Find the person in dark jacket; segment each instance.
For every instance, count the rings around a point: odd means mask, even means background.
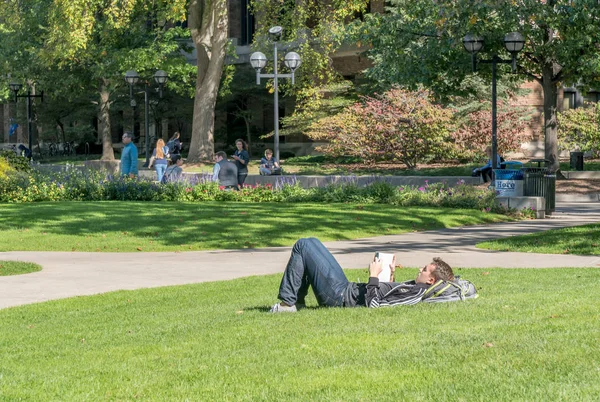
[[[319,306],[336,307],[358,307],[363,306],[374,308],[387,306],[410,305],[422,302],[435,302],[461,300],[478,297],[473,283],[455,277],[450,266],[439,258],[434,258],[432,262],[421,269],[414,281],[393,282],[394,262],[390,267],[392,271],[390,282],[380,282],[378,276],[382,270],[381,262],[374,260],[369,267],[370,277],[368,283],[356,283],[348,281],[340,266],[333,256],[317,238],[305,238],[297,241],[294,246],[280,285],[278,298],[282,301],[271,308],[271,313],[290,312],[297,312],[297,306],[304,306],[309,286],[313,288]]]
[[[236,166],[238,170],[238,184],[241,189],[245,181],[248,174],[248,166],[250,158],[247,149],[247,144],[241,139],[237,139],[235,143],[237,149],[232,157],[235,161]]]
[[[227,156],[225,152],[220,151],[215,154],[215,160],[216,162],[213,171],[213,181],[216,181],[222,186],[226,189],[231,189],[238,190],[238,172],[237,168],[235,164],[227,160]]]

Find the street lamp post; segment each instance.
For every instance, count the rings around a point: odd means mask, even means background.
[[[269,35],[274,44],[274,49],[273,74],[262,74],[261,71],[267,64],[267,58],[262,52],[254,52],[250,57],[250,63],[256,71],[256,82],[259,86],[262,78],[273,78],[274,102],[274,140],[275,156],[276,160],[280,162],[279,142],[279,110],[278,87],[278,82],[279,78],[287,78],[291,79],[291,83],[295,84],[295,71],[301,64],[300,56],[295,52],[290,52],[285,55],[284,60],[285,65],[291,70],[291,74],[282,74],[278,73],[278,62],[277,43],[281,38],[283,28],[280,26],[276,26],[269,29]]]
[[[146,160],[143,166],[148,168],[150,159],[149,150],[150,146],[149,139],[149,108],[150,84],[148,80],[146,80],[144,90],[145,120],[145,148]],[[133,88],[140,78],[135,70],[128,70],[125,75],[125,81],[130,85],[130,93],[131,103],[134,113],[134,120],[135,118],[135,111],[136,103],[133,94]],[[159,86],[159,95],[162,99],[163,87],[166,83],[168,79],[168,74],[162,70],[158,70],[154,75],[154,80]],[[134,121],[133,133],[135,137],[135,123]]]
[[[23,98],[27,98],[27,106],[28,132],[28,146],[33,158],[33,129],[32,106],[32,99],[39,97],[43,103],[43,90],[39,95],[35,95],[31,94],[31,90],[28,85],[27,91],[27,95],[18,95],[18,93],[22,87],[22,84],[15,82],[11,82],[9,85],[10,89],[14,92],[15,99],[15,103],[17,102],[19,97]]]
[[[512,72],[516,73],[517,68],[516,59],[518,53],[523,49],[525,41],[523,35],[518,32],[511,32],[506,35],[504,39],[505,48],[511,53],[511,59],[507,60],[500,58],[497,54],[493,54],[491,59],[477,60],[477,53],[483,48],[484,40],[482,37],[469,34],[463,38],[463,44],[465,48],[472,56],[472,65],[473,71],[476,71],[477,63],[488,63],[492,65],[492,167],[493,171],[498,168],[497,163],[497,64],[511,64]]]

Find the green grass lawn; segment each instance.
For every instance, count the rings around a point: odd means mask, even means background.
[[[485,242],[477,244],[478,248],[493,250],[537,253],[558,254],[600,255],[600,224],[591,224],[588,225],[551,230],[538,233],[517,236]]]
[[[39,271],[43,268],[38,264],[25,262],[0,260],[0,276],[6,276],[19,275]]]
[[[505,221],[511,219],[506,216],[471,210],[460,210],[436,208],[398,207],[387,205],[318,204],[246,203],[230,203],[208,202],[199,203],[151,202],[63,202],[59,203],[0,204],[0,251],[22,250],[53,251],[95,251],[104,252],[147,251],[177,251],[250,248],[273,246],[290,246],[300,237],[314,236],[324,240],[336,240],[353,239],[377,235]]]
[[[265,310],[276,301],[280,275],[174,287],[126,291],[56,301],[0,310],[0,400],[63,401],[107,400],[184,401],[406,401],[546,400],[593,401],[600,395],[600,347],[600,322],[597,318],[597,294],[589,290],[600,286],[598,269],[464,269],[456,271],[476,284],[481,296],[476,300],[443,304],[429,304],[373,310],[364,308],[348,309],[313,308],[314,298],[306,300],[310,307],[295,314],[269,315]],[[414,278],[417,269],[397,270],[400,279]],[[366,279],[365,269],[348,272],[348,277]]]

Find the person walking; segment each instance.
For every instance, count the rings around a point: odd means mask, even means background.
[[[237,149],[232,157],[235,161],[236,166],[238,171],[237,173],[238,177],[238,187],[242,188],[248,174],[248,166],[250,158],[247,149],[247,144],[241,139],[237,139],[235,143]]]
[[[167,143],[168,148],[169,146],[169,151],[171,155],[178,155],[181,153],[182,149],[182,143],[180,140],[180,134],[179,132],[175,132],[172,137],[171,137]]]
[[[130,132],[125,132],[122,137],[122,141],[124,146],[122,150],[120,166],[120,171],[122,176],[127,176],[134,179],[138,174],[138,151],[136,146],[132,142],[133,138],[133,134]]]
[[[151,161],[148,167],[152,167],[154,165],[157,176],[157,181],[162,182],[164,174],[166,170],[168,165],[169,149],[165,144],[164,139],[158,139],[156,146],[153,152]]]

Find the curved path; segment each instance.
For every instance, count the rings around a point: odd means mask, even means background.
[[[111,291],[224,280],[247,276],[283,272],[289,255],[290,247],[277,248],[209,251],[201,252],[125,253],[43,252],[0,252],[0,260],[18,260],[36,262],[44,267],[40,272],[24,275],[0,277],[0,308],[75,296],[96,294]],[[356,268],[367,264],[374,251],[392,251],[397,253],[399,263],[405,266],[414,267],[423,265],[434,256],[440,256],[452,266],[461,267],[600,267],[600,256],[553,255],[489,251],[476,249],[473,245],[485,240],[595,222],[600,222],[600,203],[580,203],[576,204],[561,204],[549,219],[466,227],[325,243],[344,268]]]

